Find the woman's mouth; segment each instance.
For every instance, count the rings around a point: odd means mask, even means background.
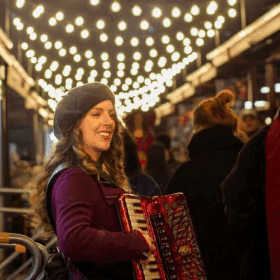
[[[111,136],[110,137],[110,132],[99,132],[99,135],[102,136],[103,139],[108,140],[109,140]]]

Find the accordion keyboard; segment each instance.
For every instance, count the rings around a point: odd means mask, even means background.
[[[157,197],[141,197],[130,194],[121,194],[118,198],[117,205],[120,218],[124,231],[128,232],[136,229],[140,229],[146,234],[150,236],[154,242],[156,248],[149,257],[149,264],[144,266],[142,260],[133,262],[134,271],[136,280],[207,280],[200,252],[186,200],[184,193],[175,194]]]
[[[125,200],[126,204],[129,215],[131,226],[133,230],[137,229],[141,229],[145,234],[149,235],[149,233],[145,216],[143,210],[141,206],[141,200],[139,199],[132,198],[128,198],[126,199]],[[145,280],[160,280],[159,268],[157,264],[156,259],[154,253],[149,256],[150,261],[149,264],[144,267],[142,264],[142,260],[140,261],[142,270],[145,277]]]

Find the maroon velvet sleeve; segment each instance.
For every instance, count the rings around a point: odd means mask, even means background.
[[[79,169],[69,169],[62,174],[55,183],[52,194],[52,200],[53,212],[56,223],[57,231],[57,236],[60,250],[68,257],[75,261],[90,261],[98,263],[107,263],[119,261],[123,261],[142,258],[142,252],[149,252],[149,247],[143,236],[137,231],[128,233],[109,230],[108,229],[118,222],[109,219],[106,215],[106,206],[98,185],[87,173]],[[101,228],[99,222],[103,214],[106,224],[102,224]],[[111,208],[107,211],[113,211]]]

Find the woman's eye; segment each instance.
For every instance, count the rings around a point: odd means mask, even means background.
[[[101,114],[96,113],[98,114],[93,114],[91,115],[96,117],[100,115]]]

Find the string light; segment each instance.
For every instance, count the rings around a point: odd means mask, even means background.
[[[201,29],[198,30],[195,26],[191,28],[191,35],[196,37],[191,40],[185,37],[184,33],[180,31],[175,34],[175,38],[183,43],[184,53],[181,53],[176,50],[173,43],[173,35],[171,39],[167,34],[160,38],[161,43],[165,45],[167,57],[161,56],[158,59],[159,54],[158,50],[152,47],[158,39],[156,33],[152,36],[144,38],[146,45],[150,47],[143,58],[139,51],[129,54],[122,52],[116,56],[118,63],[112,65],[117,67],[117,75],[122,85],[123,83],[122,78],[131,72],[134,83],[127,84],[126,93],[132,99],[124,104],[123,102],[118,103],[118,108],[122,107],[122,112],[127,112],[136,108],[149,109],[156,101],[159,95],[165,91],[165,87],[172,84],[172,77],[181,71],[187,65],[196,59],[198,54],[192,50],[193,43],[200,48],[205,44],[204,38],[216,36],[213,26],[218,29],[222,27],[225,21],[225,17],[220,14],[214,22],[205,21],[204,26],[205,30]],[[49,39],[47,34],[37,34],[32,26],[28,26],[26,31],[30,40],[35,40],[39,37],[43,47],[48,50],[54,47],[58,52],[59,56],[73,55],[73,60],[78,63],[82,61],[82,56],[89,67],[98,66],[102,71],[100,78],[97,79],[112,85],[112,90],[117,91],[117,85],[108,80],[112,77],[112,73],[116,73],[110,70],[111,62],[108,57],[105,59],[104,55],[101,63],[94,60],[92,50],[83,50],[79,55],[77,46],[72,46],[68,49],[63,48],[62,41],[52,41],[53,37]],[[54,75],[58,68],[51,65],[47,76],[49,77],[51,72],[56,85],[63,85],[63,91],[86,81],[95,81],[98,72],[90,72],[96,76],[91,75],[83,78],[84,71],[79,68],[75,76],[74,83],[65,77],[69,77],[71,69],[65,67],[61,72],[61,75]],[[83,29],[78,31],[82,38],[88,38],[90,35],[89,30],[85,28],[84,18],[80,16],[75,18],[73,23],[64,24],[66,32],[70,33],[74,32],[77,26],[83,26]],[[26,55],[34,65],[37,72],[41,71],[45,62],[40,58],[36,57],[35,51],[31,49],[27,42],[22,42],[21,47],[26,53]],[[192,22],[199,13],[201,8],[197,5],[193,5],[189,11],[184,16],[183,20],[187,22]],[[64,11],[58,11],[48,20],[51,27],[55,25],[64,20]],[[149,31],[151,35],[155,29],[146,19],[140,19],[140,29]],[[206,10],[209,15],[216,13],[218,6],[217,1],[210,1]],[[227,0],[229,6],[228,13],[228,17],[235,17],[237,13],[235,9],[230,7],[236,5],[236,0]],[[33,11],[33,16],[38,19],[45,11],[44,5],[39,5]],[[157,7],[153,7],[150,12],[153,18],[159,19],[163,14],[161,9]],[[126,41],[134,47],[139,46],[140,42],[143,38],[131,37]],[[171,15],[175,20],[181,16],[182,12],[178,7],[174,7],[171,11]],[[142,8],[138,5],[134,5],[131,11],[134,16],[139,16],[143,13]],[[20,18],[16,17],[13,22],[17,30],[21,30],[25,27]],[[125,37],[117,35],[113,39],[116,46],[123,46]],[[122,9],[118,1],[114,1],[110,6],[113,12],[117,12]],[[170,18],[166,17],[161,20],[163,28],[167,28],[171,26],[172,22]],[[117,28],[121,31],[127,30],[127,24],[123,19],[117,24]],[[96,23],[96,27],[101,30],[105,29],[106,25],[105,20],[99,19]],[[99,35],[100,42],[106,43],[109,39],[108,35],[104,32]],[[155,63],[162,68],[157,75],[152,71]],[[126,56],[133,59],[130,70],[128,63],[124,63]],[[100,4],[100,0],[88,0],[92,6],[96,6]],[[164,68],[170,59],[174,62],[171,68],[167,69]],[[124,93],[119,91],[118,101],[123,99],[126,100]],[[18,8],[26,2],[23,0],[15,0]],[[148,75],[151,79],[145,79],[144,75]],[[126,74],[123,72],[127,66]],[[147,71],[143,76],[143,70]],[[142,58],[141,65],[138,63]],[[42,75],[45,74],[46,67]],[[133,104],[134,100],[138,104]],[[154,78],[154,82],[150,81]],[[150,94],[153,98],[149,98]],[[144,57],[148,54],[149,57]],[[142,87],[139,86],[143,83]]]

